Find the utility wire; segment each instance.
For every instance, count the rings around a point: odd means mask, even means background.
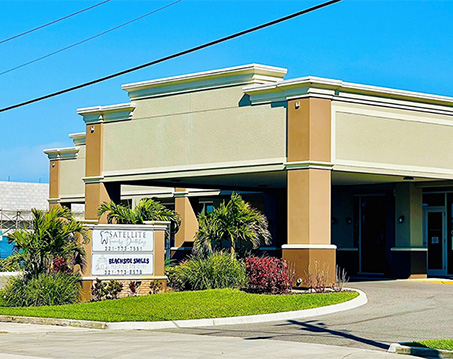
[[[0,72],[0,76],[18,69],[29,65],[57,54],[77,46],[99,37],[118,29],[144,18],[150,15],[160,11],[177,3],[183,0],[178,0],[171,3],[154,10],[138,17],[121,24],[102,32],[70,45],[50,53],[9,69],[4,71]]]
[[[18,34],[0,41],[0,44],[7,42],[33,32],[54,24],[64,20],[82,13],[92,9],[108,2],[112,0],[105,0],[96,4],[78,11],[70,14],[58,19],[54,20],[50,22],[24,32]]]
[[[17,104],[0,109],[0,112],[4,112],[13,109],[50,98],[101,82],[144,68],[175,58],[227,41],[244,35],[288,20],[305,14],[341,1],[343,0],[332,0],[326,2],[274,20],[233,34],[192,48],[180,52],[128,69],[75,86],[39,97]]]

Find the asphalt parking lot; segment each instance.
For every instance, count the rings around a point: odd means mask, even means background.
[[[226,336],[253,339],[265,339],[309,343],[324,344],[348,347],[379,350],[387,350],[390,344],[394,342],[409,341],[420,339],[443,338],[453,337],[453,285],[408,281],[378,281],[350,283],[349,287],[361,289],[368,295],[368,304],[352,310],[303,320],[295,320],[266,323],[204,328],[172,329],[167,331],[213,336]]]

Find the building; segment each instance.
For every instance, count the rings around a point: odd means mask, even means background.
[[[9,182],[0,182],[0,259],[6,258],[12,254],[13,244],[9,244],[7,240],[7,234],[19,228],[30,228],[32,219],[31,212],[32,208],[47,210],[49,206],[47,201],[49,192],[49,185],[41,183]]]
[[[97,207],[104,201],[132,200],[138,196],[159,196],[182,215],[183,225],[172,244],[173,254],[189,249],[196,229],[196,213],[234,191],[238,191],[268,216],[273,237],[272,246],[262,249],[285,258],[295,265],[298,277],[314,269],[316,263],[333,276],[336,262],[351,274],[360,273],[406,278],[453,274],[453,191],[453,98],[357,84],[323,78],[307,77],[285,80],[286,69],[254,64],[123,85],[131,101],[127,103],[78,109],[85,123],[87,132],[71,135],[75,145],[69,148],[45,150],[50,160],[50,204],[85,204],[85,219],[96,222]]]

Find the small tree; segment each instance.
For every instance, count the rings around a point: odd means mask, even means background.
[[[219,207],[214,209],[212,213],[203,213],[199,215],[199,229],[195,236],[194,249],[195,253],[211,253],[215,250],[221,250],[225,243],[230,249],[231,255],[233,256],[242,243],[250,243],[253,249],[258,249],[261,243],[270,244],[271,238],[266,217],[259,211],[253,208],[249,203],[245,202],[239,194],[233,193],[228,203],[222,202]]]
[[[127,207],[113,202],[105,202],[99,207],[98,212],[99,217],[106,213],[107,213],[107,217],[110,223],[114,220],[119,224],[142,224],[146,221],[170,221],[174,227],[176,232],[179,228],[181,222],[178,214],[174,211],[166,207],[155,199],[142,199],[137,206],[133,210]]]
[[[19,229],[8,235],[8,243],[14,243],[14,253],[10,260],[19,264],[23,270],[26,279],[37,279],[41,273],[50,273],[54,259],[58,257],[63,259],[72,266],[77,264],[83,266],[85,262],[85,251],[81,243],[88,243],[87,230],[83,223],[74,219],[72,212],[68,208],[60,207],[54,207],[48,212],[36,209],[32,209],[32,230]]]

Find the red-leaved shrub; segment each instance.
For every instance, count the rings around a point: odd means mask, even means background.
[[[292,278],[288,264],[285,260],[272,257],[248,257],[245,259],[246,271],[249,279],[247,291],[258,293],[263,293],[282,294],[291,292],[292,282]]]
[[[53,266],[52,271],[58,273],[69,273],[70,271],[70,269],[66,260],[62,257],[55,257],[53,261]]]

